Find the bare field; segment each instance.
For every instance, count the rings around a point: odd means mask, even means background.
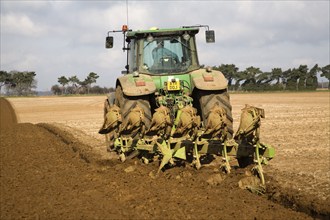
[[[290,207],[295,206],[301,206],[297,208],[306,211],[306,207],[316,206],[316,211],[323,213],[330,213],[330,92],[320,92],[297,93],[231,94],[231,103],[233,108],[234,130],[238,127],[240,111],[246,103],[265,109],[266,118],[262,120],[261,133],[261,141],[273,145],[276,150],[276,156],[266,168],[268,184],[271,191],[268,195],[269,199],[281,203]],[[45,123],[62,125],[63,129],[70,127],[71,132],[86,143],[100,150],[101,154],[105,154],[103,142],[105,138],[97,132],[103,122],[103,103],[106,96],[88,96],[84,97],[46,97],[24,98],[9,98],[15,109],[20,123]]]

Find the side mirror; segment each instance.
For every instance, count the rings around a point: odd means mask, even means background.
[[[108,49],[113,48],[113,37],[111,36],[107,36],[106,38],[106,42],[105,47]]]
[[[215,41],[215,34],[214,30],[207,30],[205,31],[206,41],[208,43],[214,43]]]

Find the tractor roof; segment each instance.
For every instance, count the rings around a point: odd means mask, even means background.
[[[197,34],[199,32],[199,28],[195,28],[184,27],[180,28],[162,29],[155,29],[153,28],[149,30],[143,30],[131,31],[127,32],[127,38],[142,38],[146,37],[150,34],[152,34],[152,36],[166,36],[177,35],[181,35],[187,32],[188,34],[193,35]]]

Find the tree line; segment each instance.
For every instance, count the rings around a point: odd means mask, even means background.
[[[3,89],[4,90],[4,94],[8,95],[23,96],[34,95],[37,93],[33,89],[37,88],[37,80],[35,79],[36,73],[33,71],[22,71],[24,72],[14,70],[9,72],[5,71],[0,71],[0,91],[1,93]]]
[[[35,90],[37,87],[36,73],[33,71],[18,71],[14,70],[10,71],[6,71],[0,70],[0,95],[2,94],[8,96],[29,96],[36,95],[39,93]],[[80,80],[76,75],[69,77],[62,76],[58,78],[59,85],[54,85],[50,88],[51,92],[55,95],[70,94],[106,94],[114,90],[113,88],[109,88],[97,86],[92,86],[92,84],[96,83],[97,78],[99,78],[98,74],[91,71],[84,80]]]
[[[263,72],[258,68],[251,66],[242,71],[239,71],[239,68],[234,65],[236,64],[222,64],[219,66],[213,66],[212,69],[219,70],[224,74],[228,81],[229,90],[236,91],[258,91],[281,90],[297,91],[310,90],[314,90],[318,87],[318,83],[317,74],[321,73],[320,75],[330,80],[330,64],[323,67],[319,67],[317,63],[310,69],[305,65],[301,65],[297,68],[291,68],[287,70],[283,70],[280,68],[274,68],[268,72]],[[328,82],[328,89],[330,89],[330,86]]]
[[[330,64],[320,68],[317,63],[310,69],[305,65],[300,65],[299,67],[285,70],[278,68],[274,68],[268,72],[263,72],[259,68],[251,66],[242,71],[234,64],[222,64],[211,68],[215,70],[219,70],[224,74],[228,81],[229,90],[234,91],[267,91],[284,90],[293,91],[316,90],[318,83],[317,75],[318,73],[330,81]],[[14,71],[0,71],[0,90],[1,94],[19,96],[24,96],[35,95],[38,93],[34,90],[37,88],[36,72],[32,71]],[[114,88],[101,87],[97,85],[93,86],[99,77],[97,73],[91,71],[84,80],[81,80],[75,75],[69,77],[61,76],[58,79],[58,84],[53,85],[50,90],[55,95],[78,94],[105,94],[114,91]],[[330,89],[330,85],[328,82],[328,89]]]
[[[90,72],[87,77],[83,80],[80,80],[76,75],[68,77],[64,76],[62,76],[58,78],[58,82],[60,85],[56,84],[51,87],[51,91],[56,95],[71,94],[105,94],[110,92],[114,90],[111,88],[102,87],[95,85],[97,86],[92,86],[92,84],[96,83],[96,81],[99,77],[97,73],[93,72]]]

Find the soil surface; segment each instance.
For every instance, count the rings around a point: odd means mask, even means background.
[[[154,163],[146,165],[135,159],[121,163],[105,150],[102,136],[96,134],[103,121],[103,97],[57,97],[35,98],[14,98],[10,100],[22,122],[1,130],[0,138],[1,166],[1,193],[0,197],[1,219],[35,218],[50,219],[109,219],[113,218],[176,219],[180,218],[189,219],[308,219],[314,217],[328,219],[330,211],[329,192],[329,110],[329,92],[320,93],[258,94],[231,94],[235,122],[234,127],[238,127],[240,110],[246,103],[266,109],[266,118],[262,122],[261,138],[264,142],[273,144],[276,149],[276,158],[266,167],[267,193],[260,196],[239,188],[238,181],[245,177],[245,171],[240,169],[235,170],[229,175],[220,174],[214,167],[204,167],[198,171],[189,166],[168,169],[156,179],[153,174],[159,164]],[[13,111],[1,111],[1,118],[11,117]]]
[[[11,104],[7,99],[0,97],[0,131],[5,130],[13,126],[18,123],[17,116],[14,109]]]

